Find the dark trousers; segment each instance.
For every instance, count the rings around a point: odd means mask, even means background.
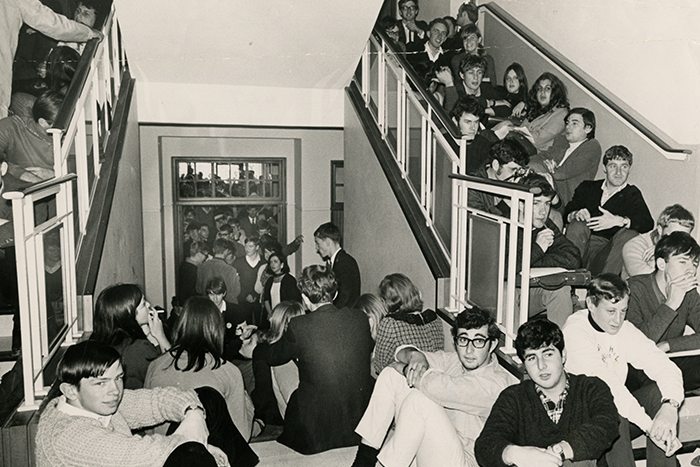
[[[232,467],[252,467],[259,463],[259,459],[235,426],[230,416],[225,400],[218,391],[210,387],[203,387],[195,389],[206,412],[206,424],[209,432],[208,443],[221,449],[227,456]],[[187,463],[184,459],[181,463],[167,464],[163,467],[182,467],[194,465],[210,465],[203,463],[203,458],[195,458],[196,462]],[[197,448],[183,448],[183,452],[176,454],[177,449],[171,455],[175,454],[177,458],[182,457],[189,459],[198,452]],[[172,434],[178,427],[180,423],[173,423],[168,430],[168,434]],[[177,459],[173,462],[181,462]]]
[[[579,221],[573,221],[567,226],[566,236],[573,244],[577,246],[581,254],[583,264],[590,272],[594,277],[602,273],[613,273],[619,275],[623,268],[622,249],[625,243],[639,234],[636,231],[624,228],[622,228],[610,239],[597,235],[589,229],[585,222]]]
[[[619,427],[620,437],[616,440],[611,448],[605,455],[608,465],[612,467],[634,467],[635,463],[632,448],[631,441],[644,433],[636,425],[632,424],[624,417],[620,417],[620,423]],[[662,396],[655,382],[650,382],[631,393],[644,408],[647,414],[653,419],[661,405]],[[651,467],[674,467],[678,466],[676,456],[666,457],[664,451],[655,445],[651,439],[647,438],[646,443],[646,466]]]

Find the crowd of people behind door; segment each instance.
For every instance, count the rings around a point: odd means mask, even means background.
[[[633,162],[632,152],[618,144],[604,151],[595,139],[596,115],[584,107],[570,108],[565,85],[553,73],[543,73],[528,92],[524,69],[516,63],[507,68],[502,89],[496,88],[493,60],[483,51],[473,3],[461,5],[456,18],[434,19],[429,25],[418,20],[418,0],[399,0],[401,20],[381,20],[382,27],[417,70],[425,69],[429,88],[452,115],[466,140],[469,172],[487,179],[517,183],[530,187],[534,197],[531,267],[587,268],[593,275],[582,305],[569,285],[530,290],[529,320],[518,329],[514,346],[527,378],[520,381],[495,358],[501,332],[490,312],[475,306],[456,315],[451,327],[452,345],[446,345],[441,318],[423,305],[420,291],[404,273],[387,274],[372,294],[362,294],[359,265],[343,247],[339,229],[329,222],[314,231],[315,247],[324,264],[306,266],[295,280],[285,258],[298,249],[303,236],[283,247],[275,237],[275,214],[252,204],[241,209],[200,207],[186,211],[184,259],[178,270],[178,295],[168,319],[148,303],[140,286],[117,284],[102,291],[95,304],[94,331],[89,340],[69,348],[57,369],[62,395],[48,403],[39,423],[36,447],[38,466],[73,465],[76,458],[90,465],[254,465],[259,461],[246,442],[270,425],[284,426],[277,441],[305,455],[348,446],[358,446],[353,466],[476,466],[635,466],[631,440],[641,434],[647,437],[647,466],[677,466],[679,410],[687,392],[700,389],[700,362],[696,356],[673,357],[669,352],[700,349],[700,300],[696,275],[700,248],[691,235],[695,217],[680,205],[668,206],[655,223],[639,189],[627,182]],[[511,207],[503,198],[473,190],[468,201],[471,208],[509,217]],[[605,177],[594,181],[601,158]]]

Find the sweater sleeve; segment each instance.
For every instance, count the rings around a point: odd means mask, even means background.
[[[171,387],[134,390],[125,390],[123,398],[118,411],[124,418],[131,429],[153,426],[168,421],[180,422],[183,418],[185,409],[192,405],[199,405],[200,402],[194,390],[184,391]]]
[[[609,388],[601,379],[595,377],[586,379],[579,397],[583,398],[586,409],[591,417],[585,422],[572,427],[564,439],[571,445],[574,454],[573,461],[599,459],[618,436],[619,415]]]
[[[627,320],[633,324],[647,337],[655,343],[659,342],[666,331],[671,324],[677,317],[677,313],[664,303],[659,304],[654,293],[650,288],[645,278],[633,278],[629,281],[630,295],[627,316]],[[651,280],[655,280],[652,275]]]
[[[89,27],[71,20],[62,15],[57,14],[37,0],[16,0],[15,4],[20,9],[23,22],[47,36],[59,41],[85,42],[91,39],[92,35],[92,31]]]
[[[554,232],[554,243],[544,252],[535,241],[536,235],[533,235],[531,253],[531,267],[560,267],[568,269],[575,269],[580,267],[581,262],[579,249],[570,241],[566,238],[552,222],[548,220],[546,226]]]
[[[640,233],[645,233],[650,231],[654,226],[654,219],[653,219],[646,203],[640,190],[633,186],[629,186],[630,194],[625,214],[620,214],[629,218],[631,222],[630,229],[634,230]]]
[[[551,111],[551,116],[546,114],[540,117],[546,118],[544,122],[538,122],[538,118],[530,122],[524,124],[533,137],[538,150],[545,149],[550,146],[553,139],[564,131],[565,127],[564,119],[568,111],[566,108],[560,107]]]
[[[639,275],[652,273],[655,269],[653,254],[649,262],[643,260],[646,250],[654,246],[649,238],[648,233],[644,235],[640,235],[630,240],[623,246],[622,255],[625,268],[630,277]]]
[[[520,419],[519,410],[517,385],[503,391],[494,404],[482,430],[474,445],[475,456],[479,465],[494,467],[502,467],[506,466],[502,459],[503,452],[506,447],[517,442],[517,428],[519,424],[515,421]]]

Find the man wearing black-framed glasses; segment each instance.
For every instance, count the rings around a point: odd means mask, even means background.
[[[476,466],[473,447],[495,400],[503,389],[517,382],[516,378],[500,366],[493,353],[497,347],[500,331],[489,312],[475,307],[459,314],[454,321],[452,331],[455,352],[422,352],[410,345],[397,348],[394,362],[382,371],[378,378],[366,412],[355,430],[363,439],[352,467],[374,466],[378,460],[385,466],[408,466],[415,459],[419,467],[446,466]],[[394,436],[383,442],[394,418],[396,425]]]

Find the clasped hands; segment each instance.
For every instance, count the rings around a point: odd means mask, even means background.
[[[602,215],[595,217],[591,217],[591,215],[587,208],[585,208],[572,212],[569,216],[569,220],[576,220],[587,223],[585,224],[593,231],[601,231],[616,227],[621,227],[625,225],[624,217],[613,214],[600,206],[599,209]]]

